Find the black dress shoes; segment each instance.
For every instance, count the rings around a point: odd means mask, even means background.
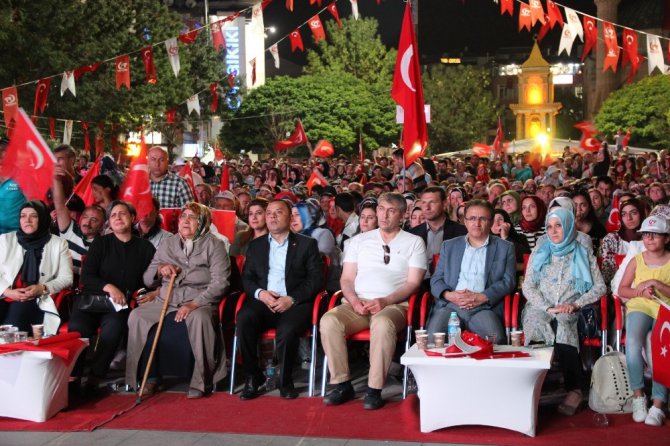
[[[299,394],[298,393],[295,389],[293,385],[291,385],[280,388],[280,397],[284,399],[295,399],[297,398]]]
[[[368,392],[365,397],[363,403],[363,408],[366,410],[375,410],[379,409],[384,406],[384,401],[382,398],[380,393],[372,393]]]
[[[263,373],[258,375],[252,376],[247,377],[242,393],[240,395],[240,400],[249,400],[254,399],[261,395],[264,391],[264,383],[265,379]]]
[[[343,386],[339,385],[329,393],[323,400],[325,405],[332,406],[340,405],[355,398],[355,392],[352,386]]]

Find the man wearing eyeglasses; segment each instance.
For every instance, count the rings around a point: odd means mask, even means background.
[[[502,343],[505,338],[505,330],[502,322],[504,317],[504,296],[514,290],[516,282],[514,245],[490,234],[493,212],[491,204],[482,200],[470,200],[466,206],[464,217],[467,235],[445,241],[442,245],[436,269],[431,279],[431,292],[435,299],[435,303],[428,325],[429,336],[436,332],[446,332],[451,312],[455,311],[461,322],[461,327],[483,337],[495,335],[497,342]]]
[[[337,385],[324,399],[325,405],[338,405],[355,398],[349,370],[347,346],[345,336],[369,328],[370,332],[370,364],[367,393],[363,402],[364,409],[379,409],[384,403],[381,394],[396,346],[397,333],[406,327],[407,299],[420,285],[426,270],[425,244],[421,238],[400,229],[407,204],[403,196],[396,193],[384,193],[379,197],[377,208],[378,229],[362,233],[350,239],[344,254],[343,269],[340,281],[344,302],[324,315],[320,323],[323,348],[327,356],[331,378],[330,382]]]

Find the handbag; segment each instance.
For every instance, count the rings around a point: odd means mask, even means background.
[[[598,359],[593,367],[589,397],[589,407],[595,412],[612,414],[619,413],[632,413],[633,392],[629,381],[625,355],[620,352],[610,351]]]
[[[115,309],[108,295],[106,294],[99,295],[95,294],[80,294],[75,296],[76,308],[81,312],[100,313],[115,312]]]

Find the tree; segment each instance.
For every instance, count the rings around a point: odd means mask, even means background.
[[[378,33],[378,21],[373,18],[362,18],[358,20],[351,18],[342,19],[342,29],[338,28],[336,22],[332,21],[325,22],[327,41],[321,40],[318,45],[307,51],[307,64],[304,69],[304,74],[341,73],[348,73],[359,79],[371,84],[382,83],[386,84],[390,87],[394,70],[397,50],[393,49],[387,49],[383,44]]]
[[[38,2],[26,1],[5,2],[0,8],[0,45],[3,55],[3,62],[0,66],[0,85],[7,86],[28,82],[100,61],[106,61],[93,73],[84,74],[76,83],[76,98],[67,92],[61,97],[59,92],[61,77],[57,76],[52,79],[46,116],[85,121],[94,124],[103,121],[116,123],[133,130],[142,124],[151,126],[154,121],[165,121],[163,115],[168,107],[184,103],[193,93],[206,90],[213,81],[224,78],[224,66],[217,53],[208,42],[207,32],[201,32],[196,42],[187,46],[180,46],[181,73],[175,79],[163,44],[153,47],[154,62],[158,80],[154,85],[146,82],[140,49],[178,35],[183,25],[178,15],[170,12],[159,0],[130,0],[119,2],[96,0],[78,1],[42,0]],[[130,54],[131,70],[131,91],[123,87],[116,91],[115,71],[114,56]],[[31,113],[36,83],[19,87],[20,105]],[[82,148],[82,133],[80,124],[75,124],[73,144]],[[207,115],[207,106],[202,105],[203,118]]]
[[[260,151],[271,148],[277,140],[286,139],[286,132],[294,131],[296,119],[301,118],[309,139],[313,143],[320,139],[326,139],[333,143],[337,153],[351,153],[357,150],[360,131],[366,150],[376,149],[381,145],[397,140],[400,128],[395,123],[395,107],[387,88],[368,84],[348,74],[343,73],[336,76],[331,74],[315,75],[305,75],[298,78],[278,77],[268,80],[266,84],[251,91],[245,99],[237,112],[222,115],[223,125],[220,136],[225,148],[238,152],[242,149]]]
[[[596,126],[601,133],[608,135],[614,135],[619,128],[626,132],[628,128],[632,128],[630,144],[634,146],[644,146],[656,148],[667,148],[670,144],[670,120],[667,115],[670,111],[670,76],[664,75],[653,75],[645,78],[633,84],[628,85],[612,93],[603,103],[595,119]]]
[[[495,126],[497,108],[489,88],[490,78],[487,71],[468,66],[447,67],[440,65],[432,67],[424,73],[423,78],[425,102],[431,105],[431,122],[428,126],[430,146],[433,152],[462,150],[470,148],[474,142],[485,142],[486,132]]]

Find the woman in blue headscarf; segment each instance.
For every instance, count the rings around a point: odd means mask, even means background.
[[[554,345],[564,377],[567,394],[564,401],[558,408],[559,412],[565,415],[573,415],[577,410],[583,401],[584,378],[578,351],[579,343],[577,324],[579,312],[582,307],[598,300],[607,290],[595,258],[592,253],[576,240],[575,220],[572,212],[563,208],[554,208],[546,215],[545,226],[548,239],[546,243],[538,244],[531,254],[523,287],[523,293],[527,301],[522,317],[526,344],[536,342]]]

